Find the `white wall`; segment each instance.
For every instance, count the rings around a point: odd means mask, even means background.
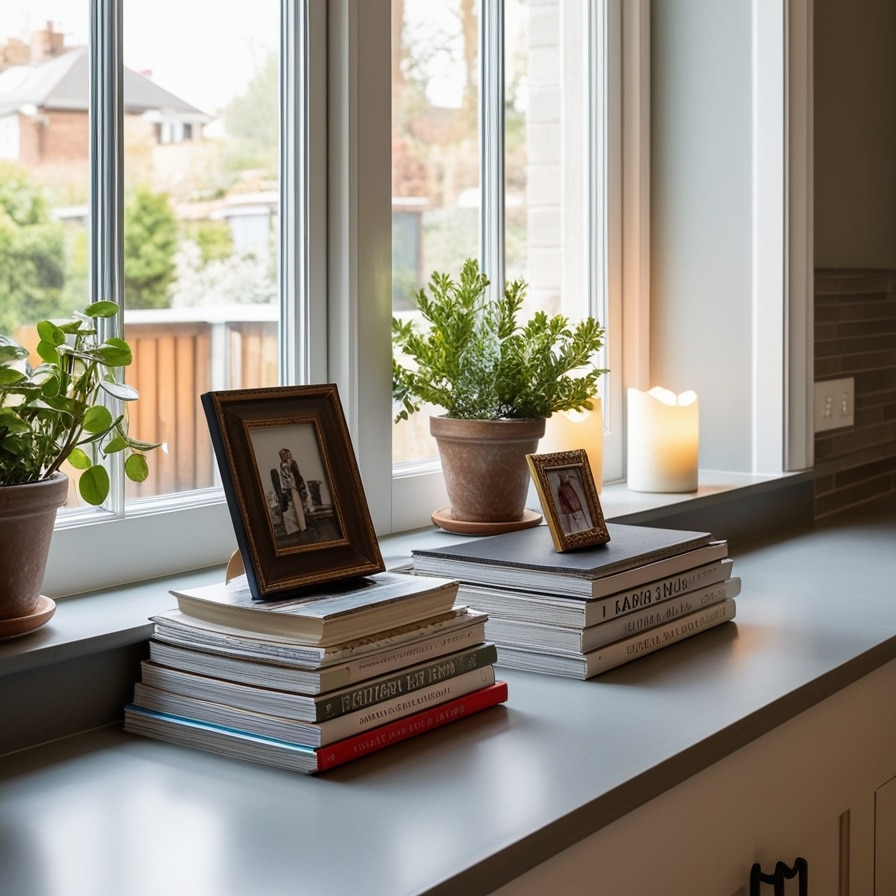
[[[769,346],[754,346],[754,288],[762,238],[753,233],[761,203],[755,203],[753,42],[754,26],[751,0],[655,0],[651,7],[652,177],[650,382],[677,392],[693,388],[700,397],[701,431],[700,464],[703,469],[778,472],[784,467],[782,444],[783,388],[783,310],[772,327],[759,329]],[[780,259],[772,259],[772,288],[782,310],[784,301],[783,264],[784,224],[783,197],[773,212],[773,223],[781,228]],[[770,404],[779,405],[774,414],[762,415],[762,364],[780,366],[780,376],[774,379]],[[770,465],[756,442],[774,427]],[[784,148],[777,153],[783,164]]]

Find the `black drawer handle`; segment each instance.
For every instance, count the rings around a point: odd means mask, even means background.
[[[773,874],[764,874],[758,862],[752,866],[750,877],[750,896],[759,896],[760,884],[765,883],[774,884],[774,896],[785,896],[785,880],[789,880],[798,875],[798,896],[808,896],[808,865],[805,858],[797,857],[792,868],[781,862],[777,863]]]

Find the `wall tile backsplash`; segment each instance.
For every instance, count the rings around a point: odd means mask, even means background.
[[[819,518],[896,490],[896,271],[820,269],[815,274],[815,341],[814,377],[816,381],[852,377],[855,381],[855,426],[821,432],[815,435],[815,517]]]

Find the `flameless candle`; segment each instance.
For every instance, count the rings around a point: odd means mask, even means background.
[[[655,387],[645,393],[633,388],[628,389],[627,481],[629,490],[643,492],[691,492],[697,490],[698,480],[699,407],[697,395],[691,390],[677,395],[666,389]]]
[[[600,492],[602,473],[603,439],[603,419],[601,399],[594,396],[591,400],[593,406],[591,410],[554,412],[546,421],[545,433],[539,444],[538,453],[549,453],[581,449],[585,449],[594,482],[598,492]]]

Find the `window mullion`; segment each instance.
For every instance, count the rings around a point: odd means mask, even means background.
[[[481,266],[496,289],[503,289],[505,270],[505,244],[504,71],[504,0],[481,3],[479,40],[480,44],[480,77],[479,104],[481,193],[480,234]]]
[[[308,201],[306,193],[308,162],[304,135],[308,133],[307,118],[307,4],[281,0],[280,83],[279,248],[280,290],[280,382],[286,385],[310,382],[308,341],[309,323],[307,272]]]
[[[89,166],[90,178],[89,211],[89,264],[90,300],[109,300],[123,307],[124,265],[123,233],[124,227],[124,170],[123,137],[124,117],[122,0],[90,0]],[[119,452],[109,458],[112,486],[107,507],[117,515],[124,513],[124,498],[122,458]],[[119,316],[102,321],[101,337],[114,336],[121,326]]]
[[[586,244],[592,248],[588,255],[588,284],[590,299],[590,313],[602,321],[606,321],[608,269],[607,220],[607,145],[609,137],[607,115],[607,55],[603,49],[606,45],[607,12],[606,3],[588,4],[587,50],[586,55],[589,67],[588,85],[590,114],[586,132],[588,161],[586,176],[589,187],[586,192],[588,237]]]

